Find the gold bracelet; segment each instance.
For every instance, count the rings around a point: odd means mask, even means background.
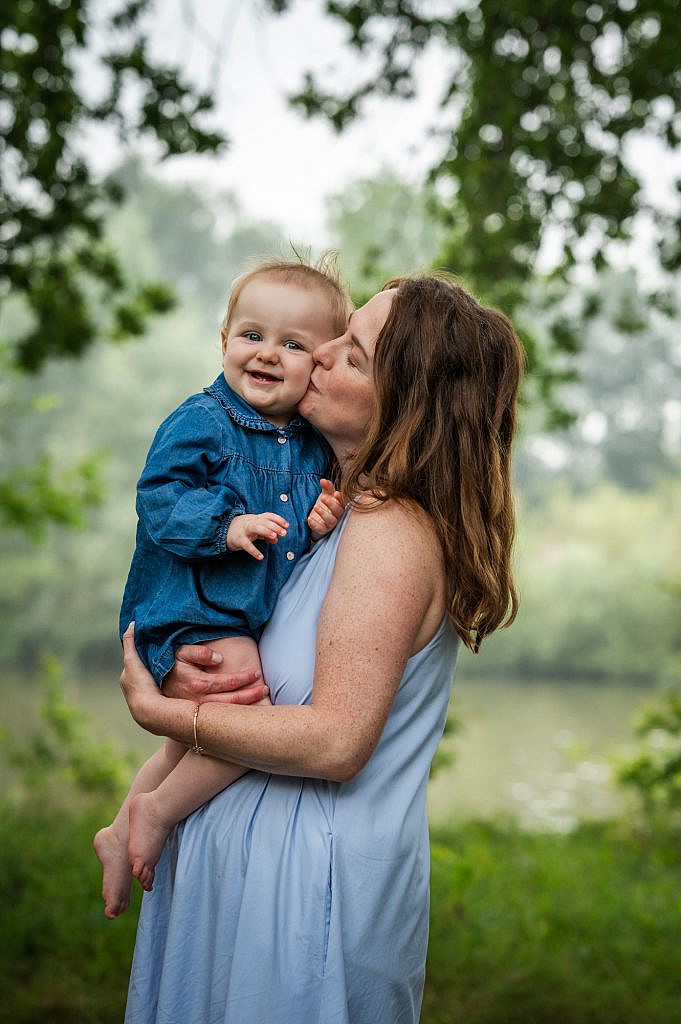
[[[197,704],[194,709],[193,718],[193,734],[194,744],[192,748],[192,752],[199,755],[204,753],[204,749],[199,745],[198,736],[198,716],[201,705]]]

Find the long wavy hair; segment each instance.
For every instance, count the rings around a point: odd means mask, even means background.
[[[511,565],[515,518],[510,479],[511,453],[516,424],[517,396],[524,363],[523,349],[509,320],[498,311],[485,307],[447,275],[395,278],[384,286],[397,289],[387,320],[377,340],[374,359],[375,409],[364,442],[346,467],[342,487],[348,500],[367,491],[378,502],[395,499],[420,505],[432,519],[442,547],[449,584],[448,612],[456,632],[475,654],[486,636],[515,619],[518,603]]]

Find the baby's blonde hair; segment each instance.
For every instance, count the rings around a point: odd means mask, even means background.
[[[269,257],[258,259],[253,267],[238,277],[233,284],[226,313],[221,326],[221,333],[223,337],[227,332],[239,298],[247,284],[257,277],[264,274],[281,277],[285,283],[291,282],[311,289],[316,287],[321,289],[329,298],[336,334],[340,335],[345,332],[350,315],[354,307],[349,294],[344,286],[338,264],[337,253],[330,251],[322,254],[313,265],[294,250],[296,259]]]

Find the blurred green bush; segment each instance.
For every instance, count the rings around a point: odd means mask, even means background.
[[[632,831],[621,823],[576,828],[571,834],[527,833],[499,821],[439,830],[432,839],[431,932],[422,1024],[668,1024],[677,1018],[681,986],[681,917],[677,884],[681,862],[677,834],[661,827],[653,832]],[[122,1019],[139,902],[139,889],[130,910],[113,922],[104,919],[99,893],[101,872],[90,846],[92,833],[110,816],[130,771],[126,759],[92,742],[82,713],[65,701],[55,664],[49,666],[41,733],[2,740],[6,756],[11,751],[16,777],[2,797],[0,809],[0,1024],[118,1024]]]
[[[486,640],[479,657],[461,657],[467,675],[611,678],[655,681],[676,680],[681,649],[681,616],[679,612],[678,583],[681,578],[681,534],[678,529],[681,483],[668,479],[646,493],[625,490],[607,482],[581,494],[559,486],[546,494],[542,505],[521,510],[516,562],[521,604],[517,620],[508,631],[501,631]]]

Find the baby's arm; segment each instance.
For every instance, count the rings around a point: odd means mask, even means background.
[[[321,491],[308,517],[307,522],[311,532],[312,540],[317,541],[332,531],[336,526],[344,510],[345,502],[341,493],[335,489],[333,483],[325,478],[320,479]]]
[[[202,405],[189,402],[180,407],[161,425],[153,442],[137,490],[137,513],[153,541],[161,547],[183,559],[202,559],[219,557],[227,551],[227,534],[233,518],[247,512],[239,494],[228,485],[215,483],[211,478],[211,471],[223,461],[223,433],[220,422]]]

